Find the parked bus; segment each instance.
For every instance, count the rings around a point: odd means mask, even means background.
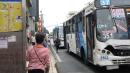
[[[118,69],[120,65],[129,65],[130,63],[130,0],[95,0],[94,2],[90,4],[82,10],[68,19],[68,20],[64,22],[64,38],[65,46],[68,50],[70,52],[74,52],[72,53],[76,54],[82,58],[85,63],[91,63],[98,66],[105,67],[106,67],[107,70],[114,69]]]
[[[60,46],[58,47],[63,48],[64,48],[64,37],[63,30],[63,26],[59,26],[53,29],[53,39],[55,42],[56,38],[59,38],[60,40]]]

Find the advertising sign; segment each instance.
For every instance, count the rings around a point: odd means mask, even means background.
[[[25,66],[26,64],[25,57],[27,45],[26,41],[25,37],[26,39],[26,25],[23,24],[26,24],[26,0],[0,0],[0,73],[26,73]]]
[[[2,18],[0,21],[0,32],[5,32],[18,31],[22,30],[22,6],[21,2],[18,2],[21,0],[3,0],[1,1],[0,2],[0,18]]]

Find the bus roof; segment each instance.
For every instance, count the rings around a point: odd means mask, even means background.
[[[67,19],[64,23],[68,21],[80,13],[85,11],[85,13],[84,13],[86,16],[86,12],[89,10],[90,12],[90,10],[94,10],[96,8],[94,4],[94,2],[91,2],[90,4],[90,2],[87,4],[88,5],[83,8],[78,12],[73,15]]]

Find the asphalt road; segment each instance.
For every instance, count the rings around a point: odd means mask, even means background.
[[[57,62],[56,66],[58,71],[58,73],[130,73],[130,66],[122,66],[118,69],[114,70],[109,70],[111,71],[106,70],[103,68],[95,66],[91,64],[89,65],[85,65],[80,59],[80,58],[73,54],[72,53],[70,54],[66,52],[66,49],[60,49],[58,53],[55,54],[57,54],[59,58],[57,58],[61,61]],[[53,46],[52,47],[52,48],[55,52],[55,47]]]
[[[67,65],[67,67],[69,67],[67,71],[65,72],[68,73],[69,71],[73,73],[78,73],[76,72],[81,73],[130,73],[130,66],[121,66],[119,69],[115,70],[109,70],[111,71],[106,70],[103,68],[95,66],[91,64],[89,65],[85,65],[80,59],[80,58],[71,53],[72,54],[67,53],[66,50],[61,49],[61,51],[60,49],[58,54],[60,58],[62,63],[60,64]]]

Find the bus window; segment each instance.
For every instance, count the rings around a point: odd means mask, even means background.
[[[112,30],[112,28],[110,27],[114,26],[112,22],[111,16],[109,10],[105,9],[101,10],[97,10],[97,26],[96,24],[97,32],[97,39],[100,41],[106,41],[106,39],[110,37],[107,37],[106,36],[105,32],[106,32],[110,30]]]
[[[126,9],[127,17],[128,28],[129,36],[130,39],[130,8],[128,9]]]
[[[75,23],[73,18],[72,20],[72,31],[74,34],[75,30]]]
[[[107,41],[109,39],[128,39],[128,33],[126,19],[125,13],[124,9],[110,9],[112,10],[106,9],[102,9],[104,10],[98,10],[97,13],[97,27],[96,25],[97,29],[97,39],[103,42],[103,41]]]

